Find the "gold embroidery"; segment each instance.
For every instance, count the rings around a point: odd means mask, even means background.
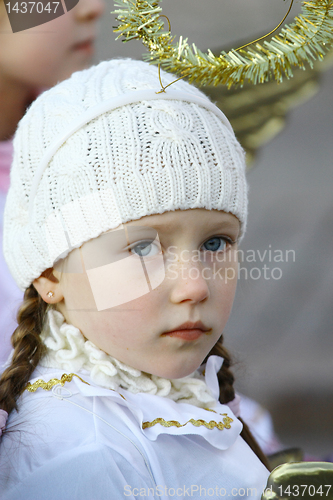
[[[30,392],[34,392],[39,388],[41,388],[47,391],[50,391],[54,386],[59,384],[63,387],[66,382],[71,382],[73,378],[73,377],[77,377],[82,382],[88,385],[90,385],[89,383],[85,382],[82,378],[77,375],[73,373],[69,374],[64,374],[62,375],[60,380],[55,378],[50,380],[47,382],[41,379],[39,379],[35,382],[33,384],[29,383],[27,384],[26,389],[26,390]]]
[[[165,427],[170,427],[174,426],[178,428],[183,427],[189,423],[197,427],[204,426],[209,429],[213,429],[216,428],[220,430],[227,429],[231,429],[231,423],[234,420],[226,414],[220,414],[224,417],[221,422],[217,422],[213,421],[207,422],[201,419],[197,420],[191,419],[184,424],[181,424],[177,421],[169,420],[171,421],[166,421],[162,418],[157,418],[150,422],[142,422],[142,428],[145,429],[151,427],[157,424],[159,424]]]
[[[39,388],[49,391],[55,386],[60,384],[62,387],[67,382],[72,382],[73,377],[77,377],[79,380],[87,385],[91,385],[85,381],[77,375],[73,373],[70,374],[63,374],[60,380],[55,378],[50,380],[47,382],[41,379],[38,380],[32,384],[28,383],[25,389],[30,392],[35,392]],[[122,394],[118,393],[122,398],[126,401],[126,398]],[[108,389],[114,392],[118,392],[112,389]]]

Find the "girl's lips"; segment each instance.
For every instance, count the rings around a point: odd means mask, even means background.
[[[182,324],[177,326],[174,330],[169,330],[164,332],[161,336],[167,336],[176,337],[184,340],[191,341],[198,339],[202,335],[213,330],[200,321],[195,322],[187,321]]]
[[[92,54],[94,51],[94,40],[92,39],[91,39],[75,44],[74,47],[73,47],[75,51],[81,51],[85,52],[90,53]]]
[[[164,334],[164,336],[168,336],[175,337],[179,338],[183,340],[192,341],[197,339],[206,332],[200,329],[184,329],[182,330],[177,330],[169,332]]]

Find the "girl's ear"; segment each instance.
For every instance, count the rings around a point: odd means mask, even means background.
[[[34,280],[33,285],[41,297],[46,303],[50,304],[54,304],[59,302],[63,300],[63,296],[60,285],[59,280],[54,276],[53,272],[53,268],[49,268],[42,273],[40,277]]]

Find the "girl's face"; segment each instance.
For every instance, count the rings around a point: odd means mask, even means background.
[[[59,280],[55,290],[56,305],[68,322],[79,328],[84,336],[104,351],[126,364],[145,372],[167,378],[178,378],[188,375],[197,369],[221,335],[229,317],[236,289],[238,264],[237,259],[237,240],[240,228],[238,219],[234,215],[214,210],[193,209],[148,216],[124,225],[82,245],[81,249],[73,250],[66,259],[54,268],[54,276]],[[114,289],[108,285],[114,279]]]
[[[74,8],[65,14],[45,24],[16,33],[12,33],[8,17],[2,0],[0,0],[0,79],[7,81],[19,82],[26,85],[37,87],[48,87],[68,77],[75,71],[83,69],[90,63],[94,50],[94,41],[96,37],[96,21],[104,11],[104,0],[80,0]]]

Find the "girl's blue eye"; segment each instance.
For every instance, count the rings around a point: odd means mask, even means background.
[[[153,256],[159,253],[159,249],[156,244],[153,244],[153,241],[149,240],[150,241],[143,241],[137,244],[130,249],[133,253],[140,256],[141,257]]]
[[[227,245],[227,241],[225,238],[219,237],[213,237],[205,242],[203,245],[204,249],[207,250],[214,252],[225,250]]]

